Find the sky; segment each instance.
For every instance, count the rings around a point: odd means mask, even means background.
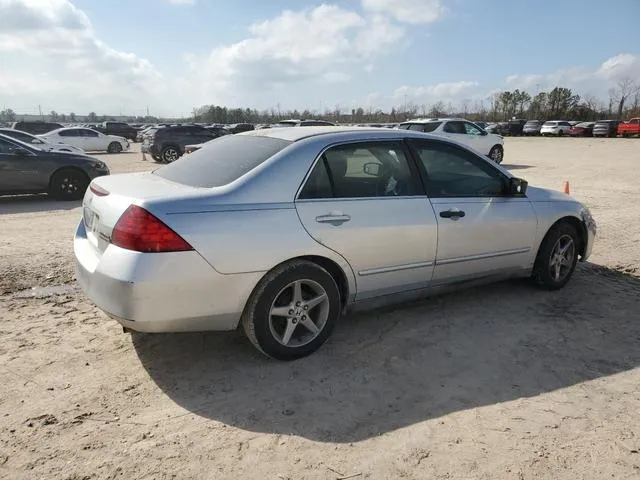
[[[0,0],[0,109],[10,108],[19,113],[51,112],[144,115],[147,109],[156,116],[187,116],[198,106],[211,104],[258,109],[350,110],[355,107],[388,109],[410,103],[429,106],[439,101],[456,104],[485,102],[498,90],[521,88],[532,94],[559,85],[607,102],[610,89],[625,76],[640,80],[640,0],[402,0],[37,0]]]

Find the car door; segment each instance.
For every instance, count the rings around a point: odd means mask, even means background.
[[[428,194],[438,222],[438,246],[432,285],[439,285],[499,273],[525,270],[530,268],[535,257],[534,245],[537,229],[537,217],[529,200],[523,195],[511,196],[507,194],[508,177],[487,160],[459,146],[433,140],[421,140],[411,139],[411,144],[426,180]]]
[[[82,133],[82,129],[76,129],[68,129],[59,131],[55,137],[53,137],[54,143],[63,143],[87,150],[86,142],[85,138]]]
[[[472,142],[471,136],[467,135],[465,127],[465,122],[456,120],[446,121],[442,130],[445,137],[449,138],[452,140],[459,142],[472,148],[475,148]]]
[[[48,175],[44,172],[36,151],[29,150],[16,143],[0,138],[0,192],[9,193],[16,192],[45,191],[48,179]]]
[[[427,286],[431,279],[437,244],[437,221],[418,177],[416,166],[412,163],[403,143],[398,141],[378,141],[350,143],[333,146],[324,151],[318,158],[296,201],[298,215],[307,232],[319,243],[336,252],[346,259],[356,275],[357,291],[356,296],[358,300]]]
[[[111,141],[107,136],[101,133],[91,129],[81,129],[81,133],[83,141],[86,146],[85,150],[90,151],[104,151],[108,149],[108,145]]]

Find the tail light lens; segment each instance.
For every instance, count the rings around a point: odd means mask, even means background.
[[[136,205],[130,205],[119,219],[114,227],[111,238],[111,243],[122,248],[139,252],[148,253],[191,251],[193,247],[164,223],[145,209]]]

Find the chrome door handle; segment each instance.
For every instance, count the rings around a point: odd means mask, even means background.
[[[329,223],[335,225],[339,225],[343,223],[351,220],[351,217],[348,215],[340,213],[332,213],[316,217],[316,222],[321,223]]]

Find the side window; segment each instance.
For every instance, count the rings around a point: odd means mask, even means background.
[[[401,142],[373,142],[342,145],[329,148],[318,160],[299,197],[305,199],[318,198],[365,198],[421,195],[423,193],[416,174],[412,170],[407,159]]]
[[[434,198],[445,197],[492,197],[504,195],[506,190],[506,178],[486,161],[463,149],[452,145],[436,142],[416,142],[411,142],[427,174],[427,192],[429,196]]]
[[[69,130],[63,130],[59,132],[59,135],[65,137],[73,137],[82,136],[80,131],[77,129],[71,129]]]
[[[0,154],[13,154],[16,150],[20,148],[21,147],[16,144],[12,143],[3,139],[0,139]]]
[[[99,136],[98,132],[88,129],[85,129],[80,132],[82,132],[82,136],[86,137],[90,137],[95,138]]]
[[[469,135],[480,135],[483,133],[476,126],[468,122],[464,122],[465,133]]]
[[[397,127],[400,129],[409,130],[411,128],[412,124],[401,124]]]
[[[408,129],[413,131],[417,131],[424,132],[424,126],[420,124],[411,124]]]
[[[463,122],[457,121],[450,121],[445,124],[445,125],[443,129],[445,133],[461,134],[465,134],[466,132]]]

